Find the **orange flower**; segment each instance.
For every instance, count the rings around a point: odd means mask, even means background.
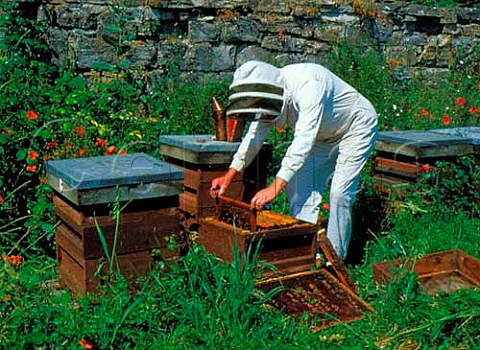
[[[29,120],[33,120],[37,119],[38,115],[35,111],[30,110],[26,112],[26,115]]]
[[[425,172],[429,172],[431,170],[431,166],[428,164],[424,164],[421,166],[423,171]]]
[[[30,150],[28,153],[29,158],[33,161],[35,161],[38,157],[39,153],[33,150]]]
[[[83,156],[87,154],[87,150],[83,148],[81,148],[78,152],[79,156]]]
[[[86,339],[82,339],[79,343],[84,349],[93,349],[93,345],[87,340]]]
[[[476,114],[480,112],[480,108],[478,107],[470,107],[468,111],[470,112],[468,113],[475,114]]]
[[[4,200],[3,196],[0,195],[0,204],[2,204]]]
[[[2,255],[2,258],[5,263],[9,264],[14,265],[14,266],[19,264],[23,261],[23,257],[22,256],[10,255],[11,256]]]
[[[330,205],[328,203],[324,203],[322,206],[323,209],[328,210],[330,209]]]
[[[110,155],[115,154],[116,150],[116,147],[114,145],[107,147],[105,154],[106,153],[108,155]]]
[[[102,148],[106,146],[106,141],[103,139],[97,137],[95,142],[95,146],[100,147]]]
[[[456,101],[457,105],[463,106],[466,103],[466,99],[463,97],[460,97],[456,98]]]
[[[37,171],[37,165],[29,165],[31,166],[27,166],[26,169],[29,172],[33,172],[33,173]]]
[[[79,126],[76,126],[75,125],[74,130],[77,134],[77,135],[81,137],[85,135],[85,129],[84,131],[83,127]]]
[[[122,149],[116,154],[120,155],[124,155],[128,154],[127,150],[123,149]]]
[[[3,299],[5,299],[3,300],[7,302],[11,301],[11,296],[8,294],[6,294]]]
[[[424,116],[428,116],[429,114],[428,110],[424,109],[421,109],[420,112],[420,114]]]
[[[46,184],[47,182],[46,178],[44,177],[42,177],[41,176],[40,181],[42,184]]]
[[[451,123],[451,119],[449,115],[446,114],[442,116],[442,121],[444,125],[449,125]]]
[[[67,148],[65,149],[72,150],[73,149],[73,145],[69,144],[65,146]]]
[[[47,142],[47,148],[49,149],[56,148],[58,146],[58,142],[54,141],[49,141],[51,142]]]

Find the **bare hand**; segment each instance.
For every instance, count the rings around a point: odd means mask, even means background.
[[[215,197],[223,195],[227,189],[230,183],[227,179],[226,176],[221,176],[223,177],[219,177],[212,180],[210,191],[210,196]]]
[[[270,186],[264,189],[263,189],[256,193],[254,197],[252,198],[251,203],[252,208],[258,209],[262,209],[265,205],[274,199],[277,195],[277,194],[274,187]]]

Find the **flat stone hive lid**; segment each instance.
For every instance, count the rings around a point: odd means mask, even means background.
[[[213,135],[163,135],[159,137],[160,144],[163,144],[182,148],[188,150],[196,152],[220,152],[235,153],[240,144],[236,142],[218,141],[213,139]]]
[[[428,130],[423,131],[415,130],[410,130],[394,132],[380,132],[377,139],[375,147],[376,150],[395,154],[419,158],[440,157],[454,156],[477,153],[477,147],[475,146],[479,144],[479,139],[472,136],[478,132],[474,130],[442,129]]]
[[[183,180],[184,174],[182,170],[174,166],[143,153],[135,153],[126,155],[103,156],[60,160],[50,161],[46,163],[46,170],[48,174],[60,179],[70,186],[79,190],[101,188],[121,185],[128,185],[142,183],[167,182],[174,180]]]

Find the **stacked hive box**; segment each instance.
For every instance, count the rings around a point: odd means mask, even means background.
[[[180,196],[180,209],[191,217],[198,224],[200,218],[215,215],[215,201],[210,194],[211,181],[215,178],[225,174],[240,143],[236,142],[214,141],[212,135],[173,135],[160,137],[160,153],[164,156],[166,161],[180,167],[185,173],[184,191]],[[225,195],[233,199],[248,201],[255,192],[265,187],[266,183],[266,166],[270,160],[271,149],[265,144],[260,153],[253,162],[245,171],[243,175],[235,178]]]
[[[403,196],[409,184],[417,182],[424,173],[430,166],[434,166],[437,161],[454,161],[463,155],[480,154],[480,127],[462,127],[464,128],[441,129],[422,131],[380,132],[375,147],[374,171],[375,185],[383,191],[389,193],[393,191]]]
[[[142,153],[128,155],[95,157],[53,161],[47,162],[47,181],[54,190],[54,199],[55,213],[59,221],[55,238],[57,247],[58,267],[61,282],[76,294],[96,292],[106,277],[118,267],[123,276],[132,277],[147,273],[153,263],[152,250],[157,249],[160,256],[168,262],[178,256],[178,250],[180,227],[177,210],[178,206],[178,196],[183,190],[183,173],[181,169]],[[116,216],[111,212],[117,203],[121,209]]]

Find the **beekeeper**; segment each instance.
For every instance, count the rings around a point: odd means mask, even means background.
[[[323,193],[329,178],[333,173],[329,195],[330,203],[327,236],[341,259],[346,258],[352,229],[351,210],[359,183],[360,173],[373,148],[377,132],[377,116],[373,105],[355,89],[321,65],[309,63],[292,64],[281,68],[259,61],[249,61],[236,69],[231,86],[227,116],[253,121],[243,139],[226,174],[213,180],[211,186],[212,195],[223,195],[235,175],[242,172],[254,159],[272,127],[281,128],[288,124],[294,129],[294,137],[286,152],[276,177],[269,186],[256,193],[250,202],[253,207],[261,208],[272,200],[285,188],[287,192],[291,216],[310,223],[317,223]]]

